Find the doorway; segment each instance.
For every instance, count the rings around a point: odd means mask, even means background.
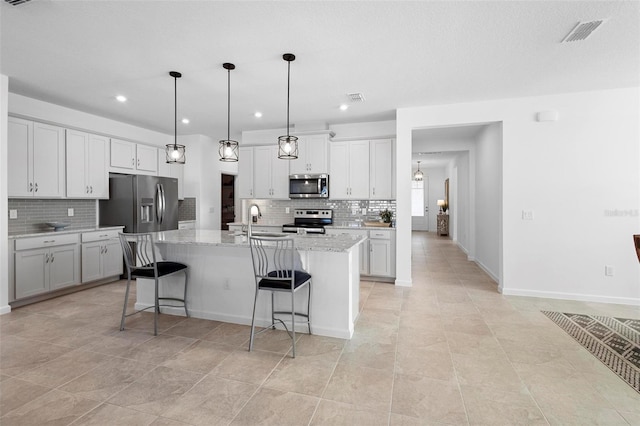
[[[228,230],[229,228],[228,223],[235,222],[235,175],[221,174],[221,186],[220,190],[221,198],[220,208],[221,214],[221,221],[220,219],[221,230]]]
[[[412,206],[412,230],[417,231],[429,231],[429,177],[425,174],[422,181],[412,180],[411,198]]]

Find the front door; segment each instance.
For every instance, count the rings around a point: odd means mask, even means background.
[[[417,231],[429,231],[429,207],[428,202],[429,198],[428,187],[428,176],[425,174],[422,181],[418,181],[412,180],[411,200],[412,204],[412,230]]]
[[[235,195],[234,191],[235,183],[235,175],[221,174],[221,181],[221,230],[229,230],[228,223],[235,222]]]

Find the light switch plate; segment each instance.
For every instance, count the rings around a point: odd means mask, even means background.
[[[522,213],[522,220],[533,220],[534,218],[534,212],[531,210],[523,210]]]
[[[285,213],[289,214],[290,213],[290,209],[289,207],[285,207]]]
[[[9,219],[17,219],[18,217],[17,209],[10,209],[9,212]]]
[[[72,208],[68,208],[68,217],[70,217],[74,216],[74,209]]]

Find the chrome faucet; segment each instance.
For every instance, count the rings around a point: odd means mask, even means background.
[[[257,215],[259,218],[262,217],[260,209],[258,205],[254,203],[248,207],[248,220],[247,235],[248,239],[250,236],[251,238],[252,232],[253,212],[252,214],[253,207],[255,207],[257,211]]]

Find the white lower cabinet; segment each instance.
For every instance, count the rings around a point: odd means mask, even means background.
[[[364,276],[371,276],[391,278],[395,277],[395,232],[387,230],[377,231],[379,230],[343,229],[327,229],[326,233],[332,235],[340,234],[361,235],[368,238],[360,245],[360,274]]]
[[[123,270],[123,263],[122,249],[118,237],[118,231],[100,231],[96,232],[82,233],[82,281],[83,283],[97,280],[122,274]]]
[[[15,298],[19,299],[44,293],[80,283],[80,248],[78,234],[67,234],[59,236],[36,237],[20,239],[15,241]]]

